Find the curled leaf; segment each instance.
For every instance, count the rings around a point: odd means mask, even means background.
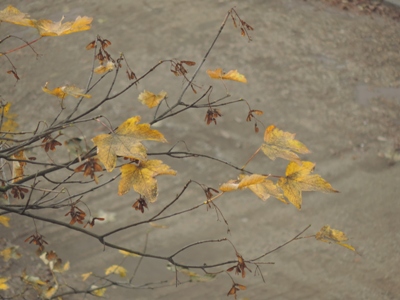
[[[329,243],[333,242],[350,250],[355,251],[356,251],[354,247],[348,244],[347,244],[343,242],[348,240],[348,238],[344,232],[334,229],[333,229],[328,225],[324,225],[320,230],[320,231],[316,233],[315,238],[320,241],[324,242]]]
[[[217,68],[215,71],[209,70],[207,70],[207,74],[208,74],[210,78],[215,79],[231,80],[240,82],[245,83],[247,83],[247,80],[244,75],[240,74],[237,70],[232,70],[226,73],[223,72],[221,68]]]
[[[22,150],[12,155],[13,160],[14,159],[16,159],[17,160],[13,161],[13,183],[14,183],[22,179],[24,175],[24,167],[25,167],[27,163],[25,162],[27,159],[25,155],[23,150]]]
[[[60,21],[56,22],[49,20],[42,19],[37,21],[35,26],[38,30],[41,36],[59,36],[69,34],[76,32],[88,30],[91,28],[91,23],[93,18],[85,16],[83,17],[78,16],[75,21],[62,23],[64,16],[63,16]]]
[[[112,274],[116,274],[120,276],[121,277],[126,277],[127,271],[124,267],[117,265],[113,265],[106,269],[105,274],[106,275]]]
[[[86,281],[92,274],[94,272],[89,272],[87,273],[81,274],[82,280],[82,281]]]
[[[122,250],[119,250],[120,253],[125,257],[129,256],[134,257],[141,257],[140,255],[126,251]]]
[[[241,174],[238,180],[230,180],[220,186],[220,191],[227,192],[248,188],[254,193],[261,199],[265,201],[271,196],[272,196],[286,204],[287,202],[284,197],[280,188],[271,181],[272,180],[267,179],[267,176],[256,174],[249,175],[245,175]]]
[[[113,62],[111,61],[106,61],[108,62],[104,65],[101,65],[95,68],[94,71],[95,73],[99,74],[103,74],[105,73],[113,70],[115,66]]]
[[[84,94],[84,90],[77,87],[73,85],[68,85],[54,88],[53,90],[47,89],[48,83],[47,81],[45,85],[42,89],[43,91],[47,93],[55,96],[61,99],[63,99],[68,95],[69,95],[75,98],[79,98],[82,97],[87,98],[91,98],[91,95],[87,94]]]
[[[100,288],[95,285],[92,285],[91,288],[93,291],[90,293],[99,297],[103,297],[106,291],[106,288]]]

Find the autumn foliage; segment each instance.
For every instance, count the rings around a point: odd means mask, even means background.
[[[58,99],[60,103],[60,112],[71,108],[70,114],[45,126],[38,120],[37,128],[29,133],[18,132],[18,124],[25,120],[12,111],[12,102],[2,101],[0,110],[1,120],[1,181],[0,226],[5,230],[18,227],[13,221],[13,213],[33,219],[32,235],[22,238],[22,243],[29,244],[50,275],[45,278],[21,269],[18,282],[1,271],[0,290],[12,290],[47,299],[60,298],[72,292],[61,278],[67,272],[73,272],[74,266],[51,250],[51,244],[57,242],[42,235],[38,223],[43,222],[65,227],[77,234],[84,234],[99,241],[104,247],[118,249],[125,258],[143,258],[163,260],[169,263],[168,268],[175,273],[176,285],[180,273],[191,282],[205,282],[227,275],[232,281],[232,285],[226,287],[227,295],[235,297],[248,288],[239,281],[251,272],[260,273],[262,265],[269,264],[261,259],[276,249],[253,258],[240,254],[228,238],[216,240],[201,241],[180,249],[173,255],[155,256],[137,248],[127,248],[109,242],[107,237],[132,227],[148,224],[154,231],[165,227],[157,221],[167,218],[173,218],[201,207],[215,210],[230,228],[218,205],[219,201],[228,201],[232,194],[248,190],[240,195],[249,199],[258,198],[264,201],[274,198],[285,204],[293,204],[295,213],[303,207],[303,192],[316,191],[331,193],[338,193],[321,175],[313,173],[316,164],[302,159],[302,155],[309,154],[310,150],[291,133],[272,125],[265,126],[261,109],[252,107],[252,103],[242,99],[230,101],[225,98],[213,100],[212,87],[206,88],[193,82],[199,71],[208,74],[211,84],[222,85],[227,89],[226,81],[233,81],[229,84],[247,84],[246,76],[237,71],[234,61],[230,71],[225,72],[217,65],[214,70],[202,70],[203,62],[199,63],[190,60],[168,59],[158,62],[143,74],[136,74],[128,65],[128,58],[121,54],[115,58],[111,51],[112,41],[98,37],[82,46],[82,50],[93,52],[94,62],[90,77],[97,77],[97,82],[90,81],[85,85],[59,85],[54,82],[37,83],[44,93],[43,97]],[[189,109],[201,115],[207,125],[218,126],[218,119],[225,117],[221,105],[229,105],[237,102],[243,103],[244,120],[253,125],[249,127],[249,134],[257,135],[259,142],[258,147],[243,166],[199,153],[175,150],[176,144],[167,151],[158,153],[157,159],[151,158],[162,143],[167,143],[162,126],[151,127],[161,121],[173,122],[173,117]],[[178,159],[188,157],[212,159],[215,163],[229,166],[232,174],[219,186],[211,187],[190,179],[177,193],[172,201],[163,202],[162,207],[157,213],[145,221],[134,223],[130,222],[117,229],[99,234],[92,233],[90,229],[100,222],[107,221],[108,215],[93,215],[94,207],[85,202],[85,195],[108,185],[113,188],[116,196],[130,193],[138,199],[126,207],[134,214],[147,214],[159,197],[160,192],[157,180],[173,181],[180,174],[162,160],[163,156]],[[169,65],[169,73],[183,80],[185,87],[179,99],[168,99],[168,87],[155,91],[142,90],[135,101],[144,105],[154,117],[150,123],[141,123],[141,116],[135,114],[118,124],[112,124],[104,117],[87,117],[90,112],[98,110],[102,104],[117,97],[146,80],[148,75],[164,64]],[[74,34],[90,29],[93,17],[79,16],[73,21],[34,19],[11,5],[0,11],[0,22],[36,28],[40,38]],[[230,258],[213,266],[199,265],[188,267],[174,258],[177,254],[199,244],[229,242],[233,250]],[[121,264],[114,264],[108,267],[104,265],[105,274],[95,274],[90,271],[81,275],[80,280],[87,282],[93,279],[93,284],[85,290],[73,289],[74,293],[84,293],[101,297],[107,295],[107,287],[120,285],[112,276],[126,277],[131,271]],[[344,233],[325,224],[315,235],[302,236],[309,227],[302,230],[287,243],[310,237],[322,242],[333,243],[354,251],[354,247],[346,243],[348,239]],[[91,91],[106,76],[113,77],[113,85],[119,72],[130,82],[121,93],[105,95],[101,100],[92,98]],[[203,199],[195,206],[183,212],[176,212],[160,217],[167,208],[172,211],[177,200],[192,186],[200,187]],[[252,172],[250,166],[253,161],[280,159],[286,167],[285,174],[270,174],[268,170],[258,173]],[[216,38],[230,19],[241,35],[251,41],[250,32],[255,29],[240,17],[235,9],[229,9]],[[14,76],[17,80],[26,80],[17,73],[18,59],[11,56],[16,48],[0,54],[0,59],[6,57],[10,65],[10,70],[0,70]],[[0,250],[0,254],[6,263],[21,258],[17,245],[10,245]],[[102,125],[103,133],[86,132],[80,123],[97,122]],[[69,129],[79,125],[84,137],[71,136]],[[87,188],[84,192],[74,192],[71,182]],[[82,109],[81,102],[90,99],[92,106],[86,110]],[[54,217],[50,210],[63,210],[63,218]],[[63,174],[63,179],[51,180],[49,174]],[[49,215],[37,214],[37,210],[48,210]],[[77,102],[64,101],[69,97],[77,98]],[[188,102],[182,100],[187,93],[191,93]],[[32,148],[36,149],[36,157],[30,154]],[[61,153],[68,151],[68,161]],[[9,36],[0,41],[6,44]],[[22,46],[29,46],[21,40]],[[198,269],[201,274],[191,269]],[[106,176],[110,172],[112,178]]]

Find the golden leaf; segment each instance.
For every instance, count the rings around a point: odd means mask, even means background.
[[[68,260],[63,266],[62,264],[62,260],[58,258],[56,261],[50,261],[49,264],[50,269],[54,271],[55,272],[62,273],[68,271],[70,267],[70,263]]]
[[[27,163],[23,161],[13,161],[13,183],[14,183],[22,179],[24,175],[24,167],[25,167]],[[27,159],[25,155],[23,150],[22,150],[11,156],[14,159],[20,160],[24,160],[26,161]]]
[[[127,271],[124,267],[116,265],[113,265],[106,269],[105,274],[106,275],[112,274],[116,274],[120,276],[121,277],[126,277]]]
[[[1,126],[1,131],[6,132],[15,132],[18,127],[18,123],[13,120],[16,118],[17,114],[11,113],[10,114],[11,103],[7,103],[7,104],[1,107],[0,108],[0,118],[2,115],[3,120]]]
[[[6,216],[0,216],[0,224],[1,224],[6,227],[10,227],[9,222],[10,218]]]
[[[62,23],[64,15],[59,22],[54,22],[50,20],[43,19],[37,21],[35,26],[38,30],[41,36],[59,36],[69,34],[76,32],[88,30],[91,28],[91,23],[93,18],[85,16],[83,17],[78,16],[75,21]]]
[[[91,98],[91,95],[87,94],[83,94],[84,90],[77,87],[73,85],[68,85],[54,88],[53,90],[48,89],[47,87],[48,83],[46,82],[45,86],[41,89],[45,92],[55,96],[61,99],[63,99],[68,95],[69,95],[76,98],[84,97],[85,98]]]
[[[230,180],[227,182],[222,184],[219,188],[222,192],[228,192],[233,191],[238,189],[239,181],[237,180]]]
[[[46,291],[45,289],[42,293],[42,295],[44,299],[48,299],[52,298],[52,296],[56,293],[58,289],[58,285],[56,283],[56,285],[49,287]]]
[[[4,261],[8,261],[11,259],[19,259],[22,255],[17,251],[18,247],[19,246],[13,246],[8,248],[7,248],[1,251],[0,254],[3,258]]]
[[[246,175],[240,175],[241,183],[239,184],[239,188],[248,188],[262,200],[265,201],[271,196],[281,201],[286,204],[287,204],[281,189],[265,176],[254,174],[250,176]],[[260,181],[261,177],[264,177],[264,180]]]
[[[140,255],[133,253],[127,252],[129,251],[119,250],[119,251],[123,256],[124,254],[124,257],[130,256],[133,257],[141,257]]]
[[[91,275],[93,272],[89,272],[87,273],[81,274],[82,280],[82,281],[86,281]]]
[[[239,189],[243,189],[248,187],[252,185],[259,184],[263,182],[264,182],[267,177],[268,176],[258,175],[260,174],[245,175],[241,174],[239,177],[240,181],[238,187]]]
[[[157,223],[153,222],[149,222],[149,225],[153,227],[154,228],[165,229],[169,227],[166,225],[161,225]]]
[[[286,176],[282,177],[278,180],[277,185],[283,190],[286,197],[293,205],[299,209],[301,209],[302,199],[302,191],[319,191],[331,193],[332,192],[338,192],[337,190],[333,189],[331,185],[321,177],[317,174],[309,174],[314,170],[315,164],[311,162],[305,161],[301,161],[299,165],[297,162],[290,162],[286,169]]]
[[[142,104],[146,105],[150,108],[152,108],[158,106],[160,102],[166,98],[167,97],[167,93],[165,91],[161,91],[158,95],[156,95],[153,93],[145,90],[139,95],[138,99]]]
[[[129,157],[141,161],[147,158],[146,148],[140,143],[143,140],[151,140],[161,142],[167,142],[163,135],[159,131],[151,129],[149,124],[138,124],[140,120],[140,116],[135,116],[122,123],[114,133],[108,134],[100,134],[92,139],[93,143],[97,146],[98,159],[103,163],[108,172],[110,172],[115,168],[117,156]]]
[[[284,197],[279,187],[275,185],[272,181],[267,179],[267,176],[257,174],[247,175],[242,174],[239,176],[239,180],[231,180],[225,183],[220,186],[220,190],[224,192],[234,191],[235,190],[248,188],[254,193],[261,199],[265,202],[271,195],[286,204],[287,202]]]
[[[333,242],[348,249],[356,252],[355,248],[352,246],[343,242],[348,240],[348,239],[344,232],[334,229],[333,229],[328,225],[326,225],[321,228],[319,232],[316,233],[315,238],[320,241],[329,243]]]
[[[191,271],[187,268],[177,266],[173,266],[173,265],[169,263],[167,266],[167,269],[173,272],[176,272],[176,270],[181,273],[184,274],[190,278],[190,282],[207,282],[212,280],[218,275],[216,274],[209,274],[201,275],[195,272]]]
[[[24,282],[28,284],[31,284],[35,286],[42,286],[46,285],[46,282],[42,281],[39,277],[28,275],[27,276],[24,272],[21,277]]]
[[[24,26],[35,27],[36,20],[32,19],[28,19],[29,15],[21,12],[16,8],[10,5],[9,6],[4,9],[4,10],[0,11],[0,23],[2,22],[6,22],[18,25]]]
[[[215,71],[209,70],[207,70],[207,74],[208,74],[210,78],[215,79],[231,80],[240,82],[245,83],[247,83],[247,80],[244,75],[240,74],[237,70],[232,70],[227,73],[223,73],[222,69],[221,68],[217,68]]]
[[[70,263],[68,260],[64,265],[62,269],[64,271],[68,271],[70,268]]]
[[[5,290],[9,289],[9,286],[5,283],[10,279],[5,277],[4,277],[0,277],[0,290]]]
[[[111,71],[113,70],[115,66],[113,62],[112,61],[108,61],[105,66],[103,64],[95,68],[94,71],[97,74],[103,74],[109,71]]]
[[[293,153],[295,152],[303,154],[310,152],[305,145],[298,141],[294,139],[295,135],[291,133],[282,131],[277,128],[273,125],[270,125],[265,131],[264,135],[264,139],[265,143],[261,146],[261,150],[272,160],[274,160],[278,157],[288,160],[295,161],[299,163],[301,162],[297,154]]]
[[[155,177],[159,175],[176,175],[176,171],[171,169],[168,165],[163,164],[161,160],[149,160],[147,161],[141,161],[138,166],[131,164],[126,164],[121,167],[121,172],[122,174],[120,184],[119,182],[118,194],[122,195],[128,192],[132,188],[138,193],[142,195],[150,202],[156,202],[158,194],[157,181]]]
[[[97,289],[91,292],[91,293],[99,297],[103,297],[106,291],[106,288],[98,288],[97,286],[93,285],[92,284],[91,289]]]

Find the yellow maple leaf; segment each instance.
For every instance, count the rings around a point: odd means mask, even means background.
[[[58,289],[58,285],[56,283],[56,285],[48,287],[46,290],[43,290],[42,295],[42,296],[44,299],[48,299],[52,298],[52,296],[56,293]]]
[[[11,259],[19,259],[22,255],[17,251],[18,247],[19,246],[13,246],[8,248],[7,248],[3,250],[0,252],[0,256],[3,256],[3,260],[5,261],[9,261]]]
[[[220,190],[224,192],[234,191],[235,190],[248,188],[254,193],[261,199],[265,201],[271,196],[272,196],[286,204],[287,202],[284,197],[279,187],[274,184],[271,180],[267,179],[267,176],[256,174],[248,175],[240,174],[239,180],[231,180],[225,183],[220,186]]]
[[[39,277],[28,275],[24,272],[23,273],[21,277],[22,279],[25,283],[33,285],[34,287],[37,286],[42,286],[46,285],[46,282],[42,281]]]
[[[295,152],[302,154],[308,153],[310,152],[306,146],[297,140],[294,139],[295,135],[291,133],[280,130],[273,125],[270,125],[265,131],[264,135],[264,139],[265,143],[261,146],[261,150],[272,160],[274,160],[278,157],[288,160],[295,161],[300,163],[300,160],[298,156]]]
[[[95,290],[90,293],[93,294],[99,297],[103,297],[106,291],[106,288],[99,288],[95,285],[92,285],[91,287],[92,291],[94,288]]]
[[[5,277],[4,277],[0,277],[0,290],[5,290],[9,289],[9,286],[5,283],[10,279]]]
[[[167,93],[164,91],[162,91],[158,94],[157,95],[151,92],[145,90],[139,95],[138,99],[142,104],[146,105],[150,108],[152,108],[158,106],[160,102],[166,98],[167,97]]]
[[[47,93],[55,96],[61,99],[63,99],[68,95],[69,95],[75,98],[79,98],[82,97],[87,98],[91,98],[91,95],[87,94],[84,94],[84,90],[77,87],[73,85],[69,85],[53,88],[55,89],[51,90],[47,88],[48,82],[46,82],[45,86],[41,88],[43,91]]]
[[[11,156],[13,159],[17,159],[19,161],[13,161],[13,183],[14,183],[22,179],[24,175],[24,167],[25,167],[27,163],[20,160],[24,160],[26,161],[27,159],[25,155],[23,150],[22,150]]]
[[[70,263],[68,260],[64,265],[62,269],[62,271],[68,271],[70,268]]]
[[[119,250],[119,251],[123,256],[124,254],[124,257],[130,256],[133,257],[140,257],[140,255],[126,251],[122,250]]]
[[[334,229],[333,229],[328,225],[326,225],[321,228],[319,232],[316,233],[315,238],[320,241],[329,243],[333,242],[339,245],[356,252],[355,248],[352,246],[348,244],[347,244],[343,242],[348,240],[348,239],[344,232]]]
[[[7,104],[1,107],[0,108],[0,117],[2,117],[2,121],[0,131],[7,132],[15,132],[18,127],[18,123],[14,120],[16,117],[18,115],[10,112],[11,107],[11,103],[7,103]]]
[[[173,265],[169,263],[167,266],[167,269],[173,272],[175,272],[177,271],[190,277],[189,278],[190,282],[207,282],[212,280],[219,274],[215,273],[213,274],[209,273],[204,275],[201,275],[195,272],[191,271],[187,268],[177,266],[173,266]]]
[[[59,36],[87,30],[91,29],[91,23],[93,18],[85,16],[84,17],[78,16],[75,21],[68,22],[62,23],[64,15],[59,22],[54,22],[50,20],[42,19],[37,21],[35,26],[38,30],[41,36]]]
[[[132,188],[137,192],[142,195],[150,202],[156,202],[158,194],[157,181],[155,177],[159,175],[176,175],[176,171],[171,169],[168,165],[163,164],[161,160],[150,160],[146,161],[141,161],[138,165],[130,164],[126,164],[121,167],[121,180],[119,184],[118,193],[120,196],[126,193]]]
[[[127,271],[124,267],[117,265],[113,265],[106,269],[105,274],[106,275],[112,274],[116,274],[120,276],[121,277],[126,277]]]
[[[0,224],[1,224],[6,227],[10,227],[9,222],[10,218],[6,216],[0,216]]]
[[[113,62],[112,61],[108,61],[105,65],[102,64],[94,69],[94,72],[98,74],[102,74],[107,72],[113,70],[115,66]]]
[[[92,139],[93,143],[97,146],[97,154],[99,159],[104,165],[108,172],[110,172],[115,168],[117,156],[127,157],[141,161],[147,158],[146,148],[141,143],[142,140],[149,140],[161,142],[167,142],[163,135],[159,131],[151,129],[149,124],[138,124],[140,120],[140,116],[136,116],[125,120],[112,134],[100,134]]]
[[[157,223],[153,222],[149,222],[149,225],[154,228],[163,229],[165,229],[169,227],[166,225],[161,225]]]
[[[311,162],[305,161],[301,161],[299,165],[297,162],[290,162],[286,169],[286,176],[282,177],[278,180],[277,185],[283,190],[286,197],[293,205],[299,209],[301,209],[302,199],[302,191],[311,191],[334,192],[338,192],[337,190],[333,189],[331,185],[321,177],[317,174],[309,174],[314,170],[315,164]]]
[[[2,22],[6,22],[18,25],[24,26],[35,27],[36,20],[32,19],[30,19],[28,14],[24,13],[23,13],[16,8],[11,5],[8,5],[4,10],[0,11],[0,23]]]
[[[222,184],[219,188],[222,192],[228,192],[233,191],[238,189],[239,180],[230,180],[227,182]]]
[[[208,74],[210,78],[215,79],[231,80],[240,82],[245,83],[247,83],[247,80],[244,75],[240,74],[237,70],[232,70],[226,73],[223,72],[221,68],[217,68],[217,69],[213,71],[211,70],[207,70],[207,74]]]
[[[82,281],[86,281],[92,274],[94,272],[89,272],[87,273],[81,274],[82,280]]]

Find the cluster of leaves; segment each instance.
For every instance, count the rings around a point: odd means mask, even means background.
[[[0,224],[9,228],[10,217],[1,214],[14,213],[38,220],[66,227],[97,239],[106,247],[119,249],[124,256],[139,257],[139,262],[129,282],[130,286],[143,257],[162,259],[169,262],[169,269],[175,271],[177,284],[179,272],[189,277],[189,281],[204,282],[214,279],[219,273],[227,274],[233,281],[227,295],[235,296],[247,287],[235,281],[230,272],[245,278],[247,272],[261,273],[260,265],[269,264],[260,260],[270,253],[293,241],[305,238],[300,236],[308,227],[286,243],[255,258],[246,260],[227,238],[197,242],[184,247],[169,256],[157,256],[141,251],[124,248],[106,241],[107,237],[132,227],[149,224],[154,228],[165,228],[153,221],[171,218],[204,206],[215,209],[229,226],[216,202],[230,193],[248,189],[263,201],[273,197],[286,204],[290,203],[300,210],[303,202],[302,192],[308,191],[337,192],[327,181],[317,174],[313,174],[315,163],[301,160],[300,155],[310,152],[304,144],[296,139],[294,134],[278,129],[274,124],[266,127],[258,148],[242,168],[214,157],[188,151],[175,151],[175,146],[168,151],[155,154],[179,159],[186,157],[203,157],[228,166],[235,170],[231,178],[217,188],[212,187],[190,180],[176,197],[148,220],[129,224],[99,235],[89,231],[97,221],[107,221],[106,215],[93,216],[83,197],[120,178],[116,193],[121,196],[133,190],[139,195],[132,207],[143,214],[152,202],[157,201],[159,192],[156,176],[178,174],[160,159],[149,159],[155,153],[149,153],[143,142],[148,141],[167,143],[166,139],[162,133],[150,126],[160,121],[172,117],[189,109],[198,109],[205,114],[205,123],[217,125],[217,119],[222,117],[221,106],[241,102],[248,106],[246,122],[254,122],[254,132],[259,133],[258,123],[263,124],[259,119],[263,114],[262,110],[252,108],[245,99],[226,101],[226,97],[211,101],[212,85],[194,101],[184,102],[183,97],[190,86],[195,95],[203,87],[195,85],[194,80],[213,46],[209,50],[195,72],[189,77],[189,67],[197,65],[194,61],[173,59],[160,61],[141,76],[137,76],[129,66],[124,55],[114,58],[109,49],[111,41],[98,36],[85,47],[93,52],[94,61],[100,64],[93,68],[86,88],[68,85],[48,89],[48,82],[41,88],[44,92],[61,100],[61,111],[49,125],[39,122],[34,132],[21,133],[17,131],[16,115],[10,112],[10,102],[1,106],[1,149],[2,171],[0,192],[2,196],[0,219]],[[113,100],[140,82],[160,65],[169,62],[171,74],[183,78],[186,84],[180,97],[171,106],[167,102],[167,93],[163,90],[157,94],[144,89],[138,96],[138,101],[150,109],[157,108],[151,123],[140,123],[142,117],[137,115],[127,119],[117,127],[103,123],[104,116],[84,118],[108,101]],[[63,292],[55,273],[68,271],[69,263],[64,264],[54,251],[44,250],[48,243],[35,224],[35,232],[24,241],[38,247],[36,253],[52,275],[49,280],[21,273],[20,278],[43,298],[48,299],[76,292]],[[48,20],[34,20],[11,5],[0,12],[0,21],[37,28],[40,36],[57,36],[89,29],[92,18],[79,17],[73,22],[55,22]],[[200,244],[229,241],[234,249],[235,259],[210,266],[206,265],[190,266],[204,271],[206,275],[200,275],[174,259],[178,253]],[[126,278],[128,271],[120,263],[106,269],[105,274],[97,275],[90,272],[81,275],[84,282],[93,275],[101,285],[90,284],[89,288],[80,292],[104,297],[107,287],[121,284],[108,277],[115,275]],[[271,161],[279,158],[289,161],[284,175],[258,174],[250,171],[247,166],[261,150]],[[206,199],[190,209],[160,217],[162,213],[176,203],[191,184],[197,184],[204,192]],[[64,138],[71,127],[77,127],[79,123],[96,121],[103,125],[106,132],[96,136]],[[81,108],[82,101],[92,97],[89,93],[104,78],[110,74],[115,74],[107,95],[102,100],[96,101],[87,111]],[[324,242],[333,242],[355,252],[355,248],[343,242],[348,240],[344,233],[326,226],[312,237]],[[235,69],[225,72],[220,68],[205,71],[211,79],[247,83],[246,77]],[[230,16],[235,27],[250,41],[249,31],[254,30],[249,24],[240,18],[235,9],[230,9],[215,39],[217,39]],[[130,82],[122,91],[111,93],[124,61],[126,65],[126,74]],[[64,213],[62,222],[55,216],[44,216],[32,213],[39,209],[70,209]],[[4,260],[17,259],[19,255],[14,245],[1,251]],[[93,184],[84,192],[71,193],[66,186],[70,184]],[[67,175],[61,180],[50,179],[49,175],[62,170],[67,171]],[[0,277],[0,289],[9,289],[7,277]],[[79,99],[73,108],[64,99],[68,96]],[[67,149],[71,157],[65,163],[62,149]],[[12,163],[11,174],[7,174],[4,165]],[[63,120],[60,116],[67,108],[72,110]],[[111,179],[103,179],[103,174],[116,173]],[[35,157],[28,156],[32,149],[38,149]],[[101,76],[95,83],[91,82],[96,73]],[[25,139],[14,138],[18,134],[28,135]],[[232,265],[227,269],[213,270],[228,264]],[[12,73],[19,80],[13,63]],[[207,103],[200,102],[207,97]],[[2,54],[10,54],[14,49]],[[91,134],[80,129],[85,134]]]

